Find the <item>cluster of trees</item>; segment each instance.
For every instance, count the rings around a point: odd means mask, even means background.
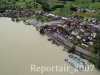
[[[95,53],[99,53],[97,52],[100,51],[100,34],[98,34],[95,39],[94,42],[94,47]]]
[[[15,3],[19,4],[17,3],[22,4],[20,3],[24,4],[23,3],[30,9],[38,9],[39,7],[39,10],[43,10],[47,12],[50,12],[58,10],[56,11],[60,13],[62,13],[60,12],[65,13],[62,11],[66,10],[64,11],[68,12],[67,9],[71,12],[70,10],[76,11],[78,9],[76,7],[78,6],[79,9],[79,6],[83,6],[83,8],[85,4],[85,6],[90,4],[87,3],[91,3],[100,2],[100,0],[0,0],[0,2],[4,3],[8,3],[17,4]],[[69,10],[68,8],[69,6]],[[76,6],[73,6],[74,5]],[[60,9],[62,10],[59,10]]]
[[[76,1],[74,0],[59,0],[62,1]]]
[[[42,5],[42,9],[47,12],[50,12],[56,10],[58,8],[64,8],[64,5],[63,4],[56,4],[52,6],[52,3],[51,5],[48,3],[53,1],[51,0],[52,1],[46,0],[47,1],[43,0],[37,0],[35,1]],[[57,2],[59,3],[59,1]],[[51,6],[53,7],[50,7]]]
[[[100,9],[100,2],[99,4],[100,0],[0,0],[0,4],[10,4],[11,5],[12,4],[18,6],[26,6],[29,10],[33,10],[34,11],[39,10],[47,12],[52,12],[50,13],[56,14],[62,16],[68,16],[72,14],[74,14],[72,13],[78,10],[78,9],[83,8],[84,9],[85,8],[97,11],[98,12],[100,12],[99,7]],[[5,8],[0,8],[0,11],[3,12],[7,9]],[[98,16],[95,18],[99,19],[100,17]],[[86,11],[87,10],[83,10],[84,14]]]
[[[92,0],[92,3],[99,2],[100,2],[100,0]]]
[[[25,4],[26,5],[28,9],[33,10],[39,10],[37,9],[41,10],[41,5],[35,1],[26,1]]]
[[[95,53],[98,55],[96,56],[98,60],[96,60],[96,64],[95,62],[97,68],[99,68],[100,70],[100,34],[99,32],[94,41],[94,47]]]

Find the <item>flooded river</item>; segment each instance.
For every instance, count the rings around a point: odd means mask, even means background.
[[[48,72],[44,72],[42,75],[70,75],[74,74],[79,75],[100,75],[100,72],[99,72],[95,69],[94,68],[92,72],[88,71],[87,73],[86,71],[82,72],[74,72],[74,68],[64,61],[68,54],[66,52],[62,51],[63,48],[55,45],[50,42],[49,43],[46,36],[39,35],[41,34],[32,26],[31,26],[26,25],[22,22],[15,23],[17,22],[12,22],[10,18],[6,18],[2,17],[1,19],[0,17],[0,75],[41,75],[41,72],[40,71],[36,72],[35,71],[31,71],[32,67],[32,65],[40,66],[61,66],[63,67],[65,65],[69,67],[71,67],[68,71],[64,72],[56,72],[58,71],[51,72],[53,71]]]

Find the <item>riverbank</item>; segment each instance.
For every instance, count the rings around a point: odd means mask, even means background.
[[[11,21],[11,18],[6,18],[2,17],[1,19],[0,17],[0,47],[1,45],[0,50],[0,60],[3,60],[0,63],[1,65],[0,70],[1,68],[0,73],[2,75],[17,75],[21,74],[28,75],[34,75],[32,74],[38,75],[36,74],[41,75],[39,72],[30,72],[30,64],[33,64],[39,66],[50,65],[48,66],[58,65],[62,66],[65,65],[69,67],[71,67],[68,72],[45,72],[44,75],[52,75],[50,74],[57,75],[72,75],[71,71],[72,72],[77,75],[83,74],[98,75],[100,74],[99,71],[98,71],[94,68],[92,72],[88,71],[89,72],[74,72],[75,69],[71,66],[65,62],[64,63],[64,59],[68,56],[68,53],[62,51],[63,48],[60,45],[59,47],[55,45],[51,44],[52,43],[47,41],[48,37],[44,36],[41,36],[38,31],[36,31],[35,27],[26,25],[22,22],[15,22]],[[90,65],[92,64],[88,62],[89,66]]]
[[[47,29],[48,31],[51,30],[53,30],[49,33],[49,37],[50,36],[52,37],[51,33],[57,32],[57,34],[55,34],[56,37],[52,36],[57,40],[61,39],[60,40],[60,43],[61,41],[64,45],[68,45],[67,46],[72,48],[74,44],[75,46],[75,50],[84,54],[88,56],[97,57],[98,60],[97,50],[92,47],[93,45],[94,47],[94,40],[96,36],[100,30],[100,21],[95,18],[88,18],[80,16],[73,14],[67,17],[65,17],[49,13],[40,11],[36,11],[28,10],[26,7],[13,5],[8,5],[9,8],[11,7],[11,9],[8,9],[5,11],[1,13],[0,14],[1,17],[11,17],[12,19],[12,21],[16,21],[17,22],[22,21],[27,25],[38,25],[38,24],[41,26],[43,25],[44,27],[42,28]],[[36,19],[35,22],[37,23],[33,24],[34,22],[35,21],[30,18],[34,18]],[[48,26],[47,25],[52,25],[50,29],[48,30]],[[4,7],[7,7],[7,5],[4,5]],[[62,36],[58,37],[59,36],[58,33]],[[45,25],[47,26],[47,28],[43,28],[46,26]],[[42,30],[42,34],[43,32],[45,30]],[[66,44],[66,39],[68,40]],[[40,25],[39,23],[41,21]],[[39,28],[41,28],[40,26]],[[61,34],[60,32],[61,30]],[[29,19],[31,20],[28,20]],[[55,44],[55,41],[54,42]],[[95,55],[97,56],[94,56]]]
[[[61,25],[66,27],[64,28],[68,27],[66,26],[69,25],[69,29],[70,29],[73,30],[74,33],[75,31],[79,29],[81,23],[78,24],[78,19],[80,19],[75,17],[75,16],[68,17],[64,17],[48,13],[36,12],[31,12],[26,9],[26,8],[23,9],[20,7],[17,8],[16,6],[16,8],[17,10],[12,11],[8,11],[2,14],[1,13],[1,18],[2,16],[5,17],[11,17],[12,19],[12,21],[16,21],[17,22],[22,21],[27,25],[38,25],[39,21],[41,21],[41,17],[45,17],[46,19],[50,19],[50,22],[49,22],[42,24],[42,21],[41,24],[40,26],[44,25],[43,26],[47,24],[48,25]],[[83,49],[78,47],[78,46],[75,47],[77,48],[76,51],[78,51],[80,53],[84,54],[90,57],[94,58],[94,54],[90,52],[87,50],[85,50],[85,53]],[[90,23],[94,22],[95,24],[93,25],[96,25],[98,23],[97,20],[93,19],[95,20],[92,20],[92,22],[87,21]],[[73,44],[71,43],[72,44],[68,44],[71,42],[68,42],[67,46],[72,48]],[[65,32],[64,32],[67,36],[67,34],[65,33],[72,34],[68,32],[71,30],[68,30],[67,33],[65,29]],[[35,21],[31,19],[32,18],[35,18],[35,20],[36,23],[33,22]],[[62,43],[65,45],[66,47],[66,43]],[[75,30],[74,32],[73,28],[75,28]],[[29,17],[29,18],[25,18],[25,17]],[[30,19],[30,20],[26,20],[28,19],[30,18]],[[63,40],[63,42],[65,41],[67,40]],[[92,60],[91,58],[91,60],[89,59],[91,62]],[[20,13],[18,13],[19,10]],[[50,33],[49,36],[51,36]],[[56,40],[58,39],[56,38],[55,38]],[[86,24],[81,24],[84,25]],[[93,63],[95,62],[94,60]],[[44,20],[43,22],[45,22]],[[82,29],[81,27],[80,29]],[[86,37],[88,37],[87,35]],[[77,39],[76,37],[75,39]],[[35,17],[32,17],[33,16]],[[99,24],[98,25],[99,27]],[[62,33],[61,34],[62,36]]]

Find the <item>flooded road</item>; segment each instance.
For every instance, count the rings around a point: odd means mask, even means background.
[[[55,45],[50,42],[49,43],[46,36],[39,35],[41,34],[32,26],[25,25],[23,22],[17,22],[19,23],[13,22],[12,22],[10,18],[6,18],[2,17],[1,19],[0,17],[0,75],[41,75],[41,74],[42,73],[38,72],[31,71],[31,65],[33,64],[41,67],[42,66],[57,66],[55,65],[63,66],[65,65],[72,68],[67,72],[55,72],[57,71],[51,72],[44,72],[42,75],[70,75],[74,74],[79,75],[99,75],[100,73],[95,68],[91,73],[90,71],[86,72],[87,71],[81,72],[70,72],[75,70],[74,69],[74,68],[64,61],[64,60],[68,54],[66,52],[62,51],[63,48]]]

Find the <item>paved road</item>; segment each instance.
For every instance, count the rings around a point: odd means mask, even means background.
[[[60,35],[54,34],[54,38],[55,38],[66,46],[71,47],[69,48],[73,47],[73,44],[67,40],[66,40]],[[94,54],[91,52],[84,49],[80,47],[76,46],[75,50],[88,56],[93,57]]]

